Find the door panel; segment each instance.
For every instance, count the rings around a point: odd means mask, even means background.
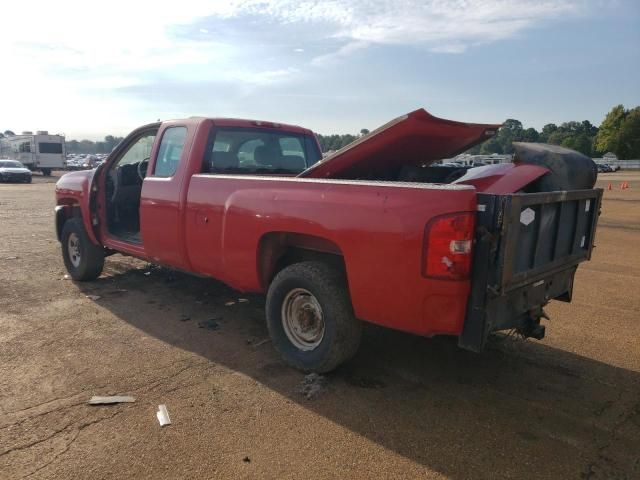
[[[184,147],[187,139],[188,130],[186,126],[169,124],[159,133],[160,143],[156,142],[148,172],[142,187],[140,208],[141,224],[141,232],[146,254],[152,261],[183,269],[188,269],[188,264],[184,252],[182,227],[182,215],[183,207],[182,194],[183,182],[186,174],[184,165],[187,161],[188,153]]]

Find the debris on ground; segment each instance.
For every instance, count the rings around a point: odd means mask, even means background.
[[[220,320],[216,318],[207,320],[199,321],[198,323],[198,327],[200,328],[204,328],[210,330],[217,330],[221,327],[220,326],[217,320]]]
[[[368,389],[378,389],[385,388],[386,384],[383,382],[374,378],[352,374],[345,377],[346,382],[351,385],[361,388]]]
[[[102,297],[99,295],[86,295],[86,299],[87,298],[93,301],[99,300]]]
[[[316,373],[310,373],[304,377],[302,382],[300,386],[297,391],[303,395],[307,400],[313,399],[325,389],[327,385],[327,379],[323,376]]]
[[[249,299],[245,298],[239,298],[238,301],[238,303],[248,303],[249,301]]]
[[[262,345],[271,341],[271,339],[270,338],[266,338],[259,341],[255,341],[255,343],[254,344],[254,340],[248,339],[247,342],[250,345],[254,347],[257,347]]]
[[[225,304],[225,306],[230,306],[235,305],[236,302],[234,301],[227,301]]]
[[[169,415],[166,405],[162,404],[158,406],[158,411],[156,412],[156,416],[159,422],[161,427],[166,425],[170,425],[171,421]]]
[[[243,459],[243,462],[248,463],[252,462],[251,461],[251,459],[247,456],[246,455]]]
[[[91,405],[106,405],[120,403],[131,403],[135,402],[135,398],[131,396],[94,396],[87,402]]]
[[[179,320],[182,322],[185,322],[191,320],[191,317],[188,315],[182,315]]]
[[[149,271],[145,272],[144,273],[145,276],[150,276],[151,274],[151,272]]]
[[[67,280],[71,277],[67,274],[65,274],[63,277],[64,280]]]

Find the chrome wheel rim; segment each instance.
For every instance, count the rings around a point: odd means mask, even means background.
[[[323,339],[325,331],[325,325],[322,308],[314,295],[306,289],[301,288],[297,288],[290,291],[286,296],[283,302],[281,312],[283,329],[286,335],[293,345],[300,350],[307,351],[313,350],[319,346]]]
[[[71,233],[68,238],[67,247],[69,258],[72,264],[75,268],[79,267],[81,260],[80,240],[77,234]]]

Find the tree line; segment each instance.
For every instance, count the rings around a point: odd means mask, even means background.
[[[591,157],[599,157],[608,152],[614,152],[619,159],[640,159],[640,107],[625,109],[623,105],[617,105],[611,109],[599,127],[594,126],[588,120],[565,122],[559,125],[552,123],[547,124],[539,131],[532,127],[525,128],[520,120],[508,119],[496,135],[483,143],[472,148],[466,153],[477,154],[513,154],[512,142],[516,141],[547,143],[563,146],[580,152]],[[66,140],[66,153],[81,154],[108,153],[124,138],[107,135],[103,141],[79,140]],[[338,150],[370,132],[363,128],[358,135],[348,134],[317,135],[322,151],[326,152]],[[1,136],[13,135],[12,131],[6,130]]]
[[[619,159],[640,159],[640,106],[628,110],[622,105],[617,105],[607,114],[600,127],[595,127],[589,120],[565,122],[559,125],[552,123],[547,124],[539,131],[532,127],[524,128],[522,122],[516,119],[509,119],[504,122],[503,126],[496,135],[483,143],[472,148],[466,153],[475,154],[509,154],[514,152],[512,142],[523,142],[546,143],[563,146],[580,152],[590,157],[601,157],[604,153],[613,152]],[[323,152],[340,149],[361,136],[367,134],[368,130],[362,129],[359,136],[350,134],[342,135],[317,135]]]
[[[106,153],[110,153],[120,141],[122,141],[124,137],[116,137],[108,134],[103,141],[79,140],[65,140],[67,154],[87,154]]]

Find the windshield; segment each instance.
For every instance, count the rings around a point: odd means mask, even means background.
[[[270,174],[298,174],[317,162],[320,158],[320,152],[312,136],[276,130],[259,128],[222,127],[212,130],[205,154],[203,171],[213,173]]]
[[[0,168],[24,168],[24,165],[22,164],[18,161],[11,161],[3,160],[5,161],[0,161]]]

